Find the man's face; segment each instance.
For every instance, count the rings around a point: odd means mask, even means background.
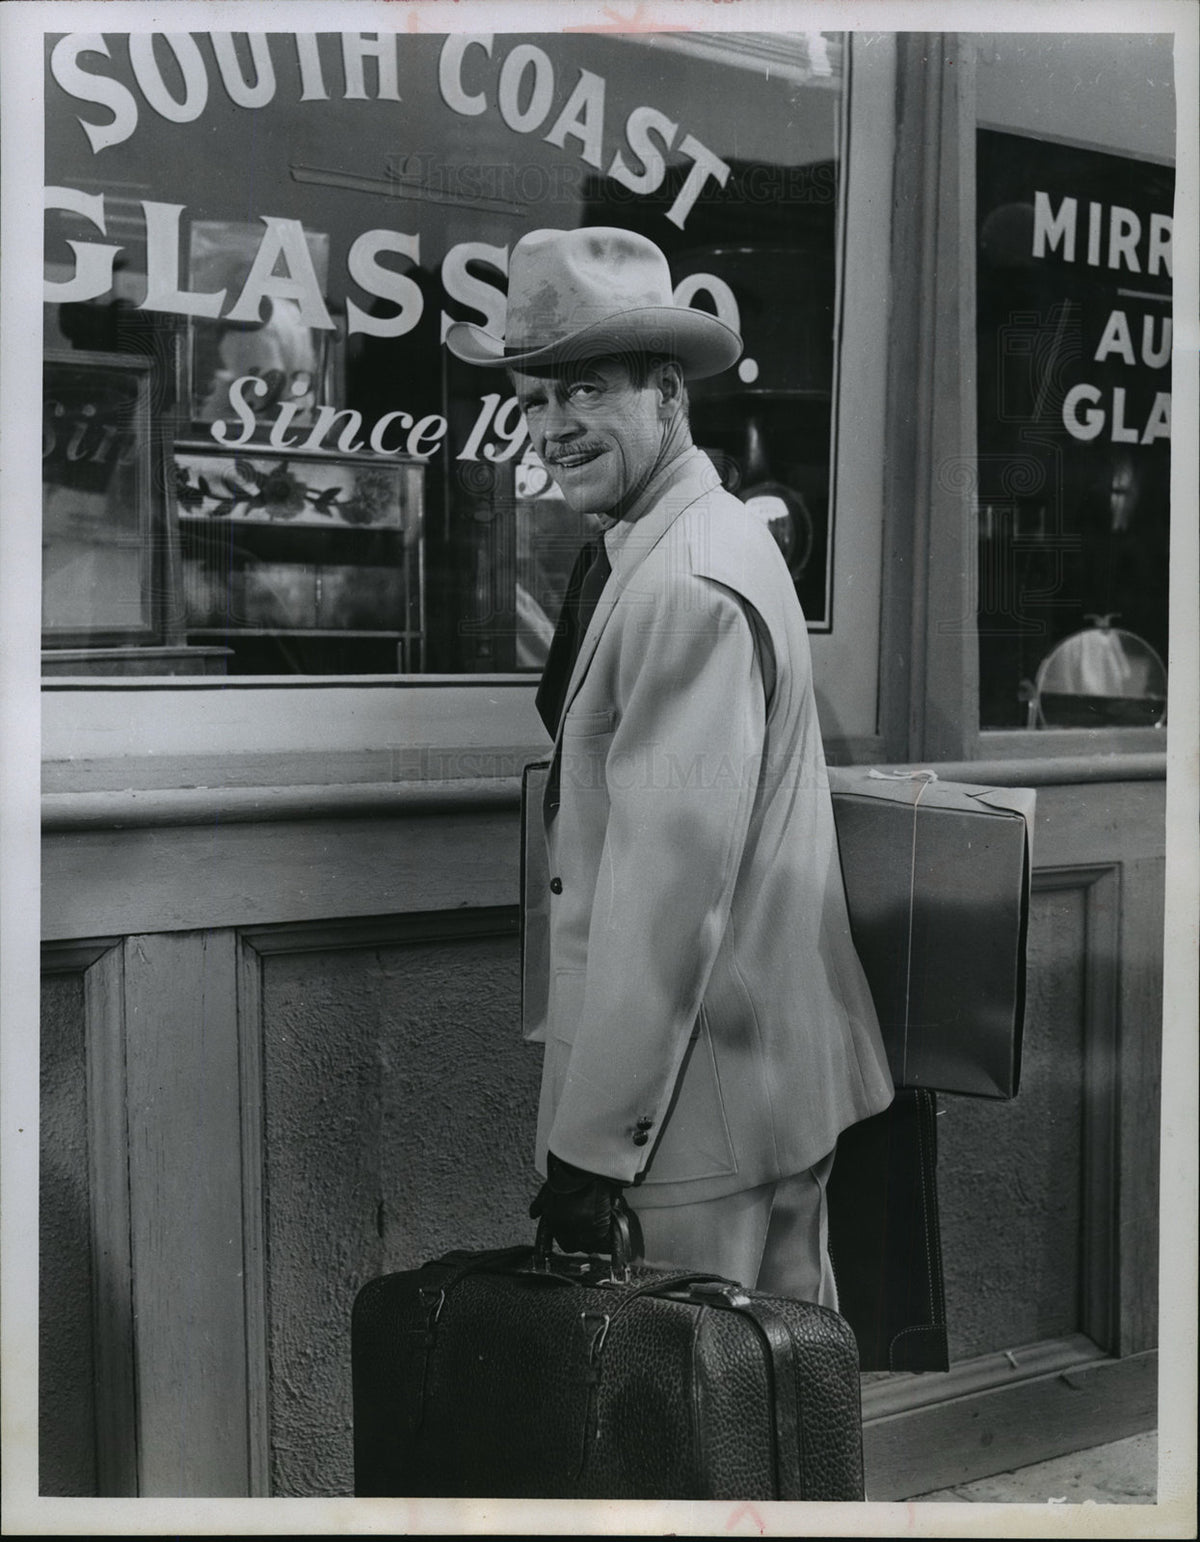
[[[619,513],[648,481],[663,448],[667,423],[661,411],[662,399],[653,370],[646,385],[636,386],[625,363],[603,358],[542,377],[511,371],[514,388],[530,432],[533,447],[560,488],[569,507],[577,513]]]

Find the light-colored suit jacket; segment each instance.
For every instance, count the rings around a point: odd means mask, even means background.
[[[803,1171],[833,1149],[840,1130],[887,1107],[893,1087],[869,990],[851,940],[814,694],[806,627],[785,562],[764,523],[723,489],[708,457],[691,450],[675,467],[642,517],[613,526],[606,538],[612,569],[576,661],[556,739],[558,806],[543,809],[550,887],[550,972],[537,1158],[544,1171],[546,1147],[577,1166],[641,1185],[637,1204],[672,1204],[734,1192]]]

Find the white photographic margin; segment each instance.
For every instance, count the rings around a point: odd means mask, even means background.
[[[3,1124],[0,1178],[4,1484],[2,1526],[4,1534],[364,1534],[497,1533],[686,1534],[1169,1537],[1195,1535],[1197,1311],[1197,959],[1200,883],[1200,699],[1197,446],[1200,436],[1198,221],[1200,7],[1189,0],[1124,1],[996,0],[611,0],[170,0],[31,0],[0,10],[0,213],[3,351],[0,396],[0,1078]],[[37,1496],[37,1185],[40,695],[40,430],[41,306],[42,33],[57,31],[351,30],[536,32],[585,27],[654,29],[664,24],[708,30],[849,30],[1173,32],[1176,38],[1177,160],[1173,390],[1170,737],[1167,797],[1167,897],[1162,1122],[1159,1498],[1156,1506],[892,1504],[841,1506],[670,1504],[314,1500],[42,1499]]]

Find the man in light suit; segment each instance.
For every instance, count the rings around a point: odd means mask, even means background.
[[[826,1242],[825,1188],[839,1132],[887,1107],[894,1093],[871,997],[851,941],[815,701],[806,627],[784,559],[765,525],[727,491],[689,433],[685,380],[715,374],[737,361],[741,339],[715,317],[673,304],[667,260],[645,237],[604,227],[529,233],[512,250],[504,340],[461,322],[446,337],[457,357],[510,373],[536,450],[574,511],[598,516],[603,533],[594,557],[577,563],[537,700],[555,747],[543,813],[550,878],[550,974],[536,1156],[547,1179],[533,1206],[568,1250],[607,1251],[610,1214],[626,1206],[637,1216],[647,1261],[721,1273],[747,1285],[836,1305]]]

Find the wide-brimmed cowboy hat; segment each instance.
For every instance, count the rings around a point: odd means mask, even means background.
[[[736,331],[709,313],[674,303],[667,258],[652,241],[635,233],[612,227],[588,227],[575,230],[536,230],[520,238],[511,254],[504,338],[471,323],[454,323],[448,330],[445,343],[456,357],[478,366],[536,371],[607,355],[660,354],[677,359],[688,378],[712,376],[736,362],[743,345]]]

